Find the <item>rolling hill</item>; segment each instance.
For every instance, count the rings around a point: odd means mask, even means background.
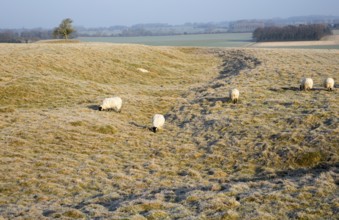
[[[237,48],[156,47],[137,45],[101,43],[36,43],[32,44],[0,44],[0,174],[0,219],[47,219],[51,218],[74,219],[285,219],[334,219],[338,213],[339,151],[339,107],[337,89],[331,92],[322,89],[322,80],[329,76],[339,81],[339,50],[324,50]],[[98,112],[97,107],[105,97],[117,95],[124,99],[122,113],[108,112]],[[164,129],[156,134],[150,132],[151,118],[156,113],[164,114],[167,120]],[[305,76],[314,78],[316,88],[309,92],[299,92],[299,80]],[[234,87],[240,89],[240,103],[232,104],[228,98],[228,90]]]

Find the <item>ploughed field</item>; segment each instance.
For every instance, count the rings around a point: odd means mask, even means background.
[[[323,89],[322,82],[327,77],[332,77],[337,82],[339,78],[339,50],[265,49],[256,48],[242,49],[159,47],[97,43],[37,44],[0,44],[0,219],[50,219],[54,218],[71,219],[236,219],[333,219],[338,215],[339,203],[338,195],[339,171],[339,113],[338,87],[331,92]],[[112,96],[120,96],[123,101],[122,113],[97,111],[103,99]],[[156,134],[149,130],[152,116],[157,113],[163,114],[167,120],[163,129]],[[299,91],[299,82],[302,77],[311,77],[314,81],[314,90],[306,92]],[[228,90],[237,87],[241,94],[237,104],[232,104],[228,97]]]

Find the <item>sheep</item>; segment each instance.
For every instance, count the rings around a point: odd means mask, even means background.
[[[239,96],[239,90],[237,89],[233,89],[229,90],[229,97],[234,104],[238,102]]]
[[[324,84],[323,84],[325,88],[326,89],[330,91],[332,91],[334,88],[334,79],[332,78],[328,78],[324,80]]]
[[[165,122],[165,117],[163,115],[159,114],[155,114],[152,119],[152,126],[151,130],[155,133],[160,129],[162,128]]]
[[[311,90],[312,90],[313,86],[313,82],[312,78],[303,78],[302,80],[301,78],[300,90],[306,90],[304,91]]]
[[[110,110],[115,110],[115,111],[120,113],[121,111],[122,103],[122,99],[119,97],[113,97],[109,98],[105,98],[103,101],[102,105],[99,106],[99,111]]]

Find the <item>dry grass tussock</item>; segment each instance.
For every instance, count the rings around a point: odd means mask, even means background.
[[[322,89],[322,80],[328,76],[339,79],[339,54],[337,50],[211,49],[156,47],[129,45],[71,43],[67,44],[54,44],[0,45],[0,144],[0,215],[5,219],[45,218],[80,219],[164,219],[168,218],[191,219],[333,219],[338,213],[338,148],[339,142],[338,91],[329,92]],[[104,97],[119,95],[124,101],[122,113],[96,111]],[[148,130],[153,113],[163,113],[167,120],[163,131],[155,134]],[[303,77],[313,77],[316,89],[309,92],[299,92],[299,80]],[[233,105],[227,97],[229,88],[237,87],[240,91],[239,103]]]

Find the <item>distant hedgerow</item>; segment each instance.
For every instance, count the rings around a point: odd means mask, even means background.
[[[322,37],[333,34],[331,30],[327,25],[321,24],[312,24],[308,25],[303,25],[295,26],[291,25],[282,27],[270,26],[272,27],[257,28],[253,33],[253,39],[258,42],[273,41],[291,41],[314,40],[320,40]]]

